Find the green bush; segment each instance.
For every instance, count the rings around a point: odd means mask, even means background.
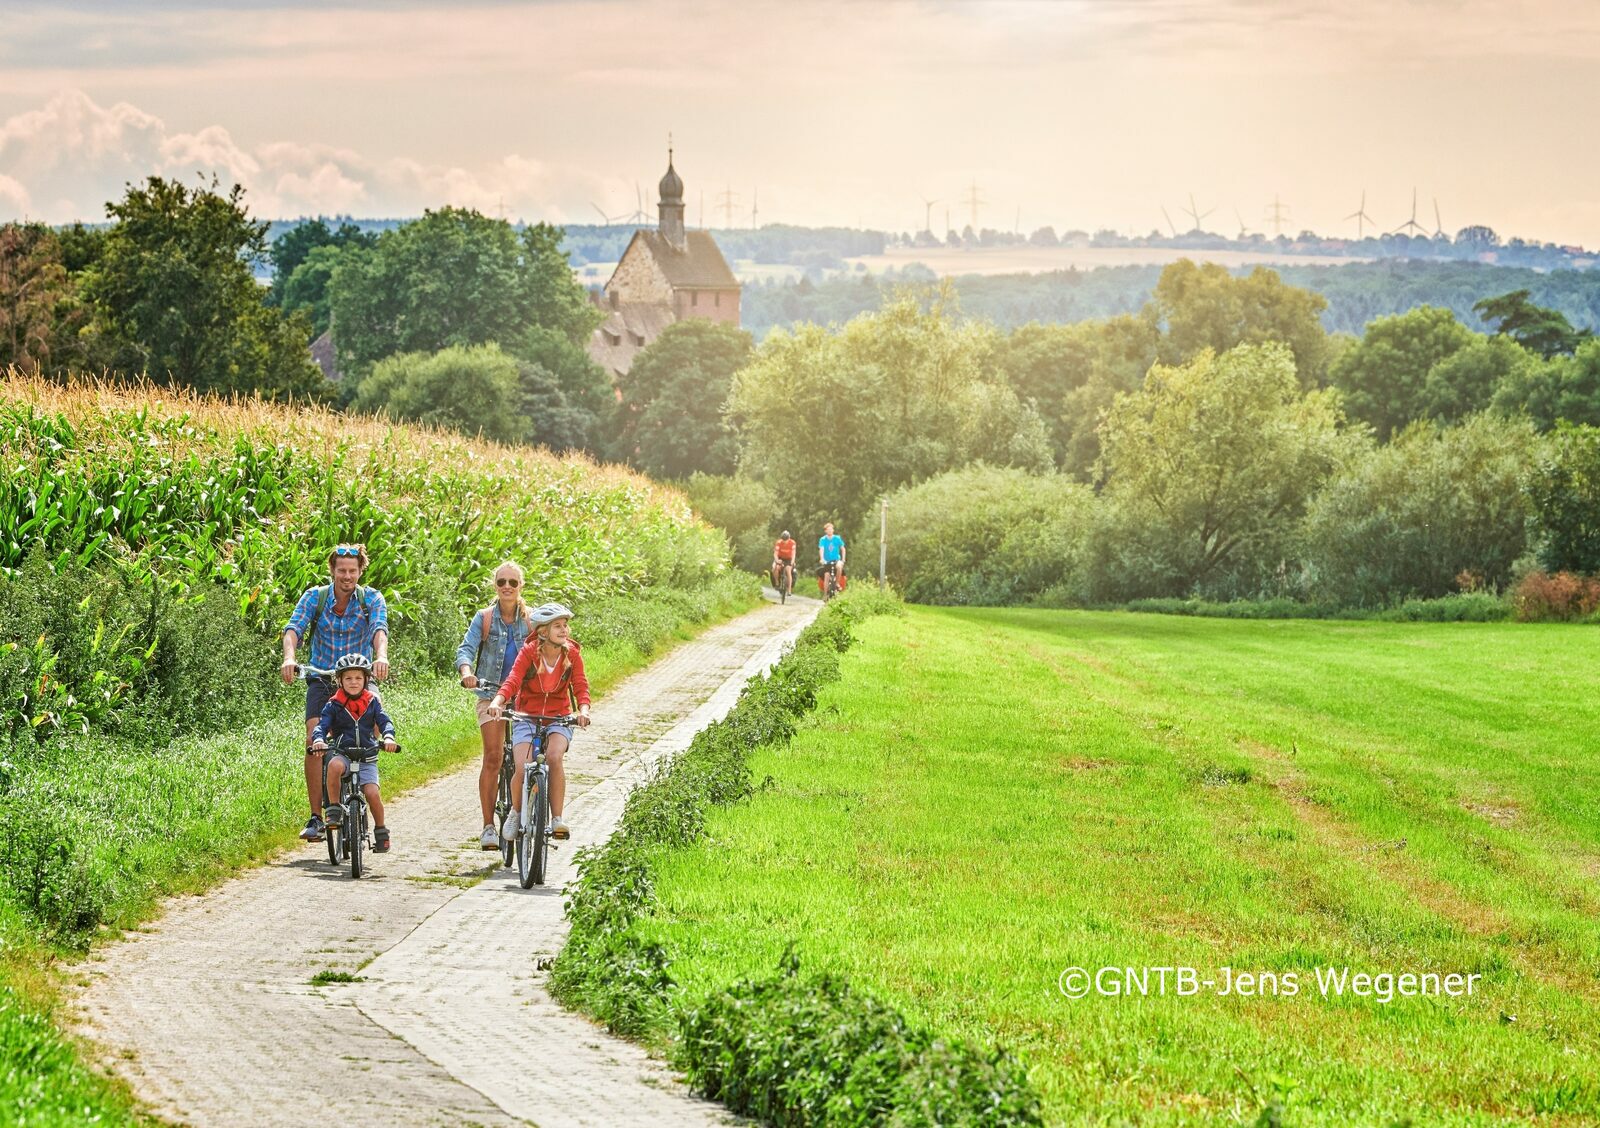
[[[1325,603],[1313,603],[1284,598],[1219,602],[1194,599],[1139,599],[1120,604],[1101,604],[1096,609],[1234,619],[1358,619],[1403,622],[1495,622],[1512,618],[1513,607],[1505,598],[1486,592],[1457,594],[1429,600],[1411,599],[1386,609],[1354,608]]]
[[[1513,608],[1506,598],[1485,592],[1471,592],[1424,600],[1413,598],[1380,613],[1375,617],[1387,621],[1422,622],[1496,622],[1511,619]]]
[[[1521,491],[1533,465],[1538,442],[1530,425],[1483,414],[1448,429],[1424,422],[1409,427],[1389,445],[1371,450],[1328,483],[1312,501],[1302,526],[1308,590],[1314,597],[1343,605],[1378,607],[1404,597],[1437,598],[1465,586],[1501,588],[1509,581],[1513,563],[1527,551],[1526,508]]]
[[[775,976],[741,981],[680,1012],[674,1059],[695,1089],[762,1123],[797,1128],[819,1125],[852,1126],[1042,1125],[1039,1101],[1019,1060],[1004,1051],[988,1051],[909,1024],[899,1013],[834,975],[802,976],[791,952]]]
[[[1005,605],[1023,601],[1077,573],[1085,536],[1091,521],[1094,496],[1089,487],[1058,474],[1032,474],[1019,469],[990,467],[980,463],[945,473],[899,491],[889,497],[888,578],[912,600],[923,603]],[[859,577],[875,566],[879,554],[878,521],[871,514],[861,522],[872,534],[858,541],[855,572]]]
[[[727,534],[732,546],[732,557],[736,567],[759,573],[765,572],[772,558],[772,546],[782,528],[774,523],[780,519],[776,498],[767,486],[743,475],[721,476],[696,472],[682,486],[697,514]]]

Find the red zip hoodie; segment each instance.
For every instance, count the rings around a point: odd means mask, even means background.
[[[540,642],[531,637],[522,647],[498,693],[516,711],[541,717],[557,717],[576,712],[578,707],[590,705],[589,689],[577,640],[570,639],[554,671],[546,672],[541,669],[539,658]]]

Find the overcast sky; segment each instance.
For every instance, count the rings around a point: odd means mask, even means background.
[[[1288,205],[1290,228],[1354,233],[1358,201],[1383,228],[1408,219],[1415,187],[1419,222],[1433,230],[1435,197],[1446,230],[1483,222],[1506,234],[1600,247],[1600,149],[1591,143],[1600,77],[1600,4],[1585,0],[1114,0],[657,3],[585,0],[477,4],[138,0],[39,4],[0,0],[0,218],[98,219],[128,179],[209,171],[247,185],[250,209],[264,218],[329,213],[401,217],[450,202],[528,219],[587,221],[634,211],[637,183],[652,214],[670,131],[687,189],[689,221],[722,224],[721,193],[735,193],[734,224],[748,225],[753,197],[763,221],[918,229],[931,197],[935,229],[970,221],[965,192],[977,182],[980,226],[1150,229],[1195,197],[1212,230],[1260,229],[1274,194]]]

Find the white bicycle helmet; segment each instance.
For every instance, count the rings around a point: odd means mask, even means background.
[[[530,619],[536,625],[545,625],[555,620],[564,618],[571,619],[574,613],[562,603],[544,603],[530,612]]]

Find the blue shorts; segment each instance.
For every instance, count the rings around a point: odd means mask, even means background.
[[[535,725],[530,721],[518,719],[513,721],[512,740],[513,745],[526,743],[531,745],[534,741]],[[559,734],[565,737],[570,747],[573,737],[573,727],[569,725],[562,725],[558,724],[549,726],[545,730],[547,734]]]
[[[324,707],[336,691],[330,678],[318,677],[309,677],[306,682],[306,696],[305,719],[310,720],[319,718]]]
[[[360,785],[377,785],[379,781],[378,767],[376,758],[360,762],[358,766],[357,780]],[[345,773],[349,774],[352,763],[351,759],[343,753],[330,749],[325,758],[326,763],[341,762]]]

